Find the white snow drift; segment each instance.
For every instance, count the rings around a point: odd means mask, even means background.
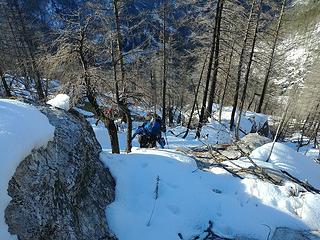
[[[50,125],[46,116],[44,115],[34,107],[18,101],[0,99],[0,160],[1,164],[0,173],[0,239],[7,240],[16,238],[8,233],[7,226],[4,219],[4,211],[10,200],[10,198],[7,194],[8,183],[14,173],[16,168],[25,157],[31,153],[32,149],[41,147],[46,145],[49,140],[53,138],[54,132],[54,127]]]

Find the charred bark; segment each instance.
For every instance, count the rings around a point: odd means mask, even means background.
[[[218,0],[217,12],[216,14],[215,33],[216,37],[214,55],[213,75],[212,78],[211,85],[208,98],[208,105],[206,111],[206,118],[211,116],[212,112],[213,103],[214,101],[217,78],[219,68],[219,64],[220,44],[220,29],[222,17],[222,15],[224,0]]]
[[[245,36],[244,38],[241,52],[240,57],[238,68],[238,75],[237,79],[235,92],[233,104],[233,107],[231,115],[230,126],[230,130],[233,130],[234,128],[235,118],[236,110],[237,110],[239,94],[242,71],[243,63],[245,55],[245,50],[247,43],[250,30],[250,25],[254,8],[255,6],[255,0],[253,0],[252,3],[250,13],[248,20]]]
[[[278,21],[276,32],[276,33],[273,44],[270,58],[267,69],[266,75],[265,75],[263,87],[259,103],[258,107],[256,111],[257,113],[261,113],[262,108],[266,93],[269,81],[270,74],[273,66],[274,60],[275,51],[277,44],[279,36],[280,29],[282,25],[282,21],[286,4],[287,0],[283,0],[280,15]]]

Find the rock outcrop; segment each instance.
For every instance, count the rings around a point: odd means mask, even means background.
[[[281,240],[285,239],[290,240],[313,240],[320,239],[320,232],[312,231],[301,231],[284,227],[278,227],[280,228],[276,228],[272,237],[271,240]]]
[[[103,165],[99,158],[101,148],[90,125],[80,116],[75,112],[70,113],[65,111],[46,107],[39,107],[39,110],[47,116],[50,122],[55,128],[54,140],[49,142],[46,148],[42,148],[35,150],[21,162],[9,183],[8,192],[12,199],[5,212],[6,223],[9,227],[9,232],[18,236],[19,240],[57,239],[61,240],[66,239],[70,240],[75,239],[79,240],[115,239],[107,225],[105,210],[106,206],[114,200],[115,192],[115,183],[109,171]]]
[[[257,133],[250,133],[242,138],[238,143],[239,147],[245,152],[249,154],[255,149],[264,145],[273,141],[271,139],[261,135]]]

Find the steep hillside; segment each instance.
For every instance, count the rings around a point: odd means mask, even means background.
[[[278,56],[279,60],[278,64],[278,72],[275,83],[281,85],[286,90],[297,84],[300,88],[305,83],[311,71],[316,68],[317,61],[319,54],[320,46],[319,42],[320,32],[320,1],[316,0],[311,1],[297,1],[293,2],[292,8],[289,9],[284,19],[282,38],[278,46]]]

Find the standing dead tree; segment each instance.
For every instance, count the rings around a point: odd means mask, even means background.
[[[210,117],[212,113],[212,109],[214,100],[215,93],[217,81],[217,77],[219,68],[219,64],[220,46],[220,33],[222,16],[224,1],[225,0],[219,0],[217,4],[217,8],[215,30],[214,32],[216,41],[215,42],[214,56],[213,73],[208,99],[208,103],[205,116]]]
[[[120,5],[119,7],[120,1],[118,0],[113,0],[114,13],[115,19],[116,30],[117,46],[119,63],[120,65],[121,81],[123,89],[123,95],[122,99],[117,99],[117,103],[120,111],[124,114],[127,124],[127,128],[126,147],[126,151],[127,153],[131,152],[132,146],[132,121],[131,112],[129,108],[129,102],[128,104],[129,97],[127,94],[127,88],[126,73],[124,65],[123,46],[123,37],[121,33],[120,12]],[[117,84],[117,79],[116,82]]]
[[[246,98],[247,90],[249,79],[251,68],[253,60],[256,43],[258,30],[259,26],[262,5],[263,1],[261,1],[260,4],[258,11],[256,19],[255,28],[252,43],[251,47],[250,54],[246,70],[246,72],[244,80],[244,84],[242,94],[240,101],[239,113],[238,115],[235,133],[236,139],[239,140],[240,138],[240,133],[239,135],[241,118],[244,106],[245,98]]]
[[[2,85],[3,85],[5,92],[4,90],[5,96],[5,97],[9,97],[8,98],[12,96],[10,90],[10,89],[6,81],[4,73],[0,65],[0,76],[2,81]]]
[[[267,162],[269,161],[272,154],[273,149],[275,144],[278,139],[279,133],[280,135],[281,130],[284,126],[286,117],[287,117],[288,110],[290,106],[290,103],[287,103],[287,105],[284,111],[279,124],[276,131],[272,144],[271,148],[266,161]]]
[[[247,26],[244,38],[243,40],[242,47],[239,60],[238,69],[238,73],[237,78],[236,87],[234,95],[233,106],[231,115],[230,126],[230,130],[234,130],[235,124],[235,117],[237,109],[238,103],[239,94],[240,90],[240,86],[242,74],[242,69],[244,62],[245,55],[245,51],[247,44],[248,39],[250,32],[250,26],[253,14],[254,8],[255,8],[256,0],[253,0],[251,6],[251,8],[247,24]]]
[[[233,56],[234,54],[234,50],[236,39],[237,38],[234,38],[229,59],[228,66],[226,73],[225,83],[224,84],[223,91],[220,103],[218,119],[219,122],[221,122],[223,106],[224,106],[225,97],[226,95],[227,89],[229,82],[231,68]]]
[[[274,61],[274,57],[276,48],[278,41],[280,30],[282,25],[282,21],[284,13],[287,0],[283,0],[280,15],[278,21],[274,39],[272,47],[271,54],[267,68],[266,75],[265,75],[263,87],[259,102],[256,112],[259,113],[261,113],[263,104],[264,102],[266,93],[272,68],[273,68]]]
[[[162,31],[163,39],[163,53],[162,58],[163,56],[162,62],[163,66],[163,72],[162,91],[162,125],[163,131],[166,131],[166,101],[167,81],[167,48],[166,50],[167,36],[166,32],[167,30],[167,0],[163,0],[163,27]]]
[[[185,133],[182,138],[186,138],[189,132],[189,131],[191,124],[193,116],[197,102],[199,91],[203,76],[203,74],[207,60],[208,55],[206,55],[203,65],[198,82],[196,89],[193,103],[192,108],[187,125],[187,129]]]
[[[99,106],[97,101],[95,92],[91,83],[89,68],[89,64],[87,59],[85,55],[85,47],[86,35],[88,30],[88,26],[91,22],[91,18],[88,18],[86,22],[83,27],[80,25],[78,47],[77,51],[79,55],[83,72],[83,76],[86,88],[86,95],[89,101],[93,107],[98,118],[102,120],[108,130],[112,148],[112,153],[120,153],[118,137],[117,133],[117,129],[114,123],[113,119],[102,111]]]
[[[212,39],[209,58],[207,74],[206,78],[205,87],[203,95],[202,105],[200,113],[199,122],[197,127],[196,136],[198,138],[200,138],[200,135],[201,129],[207,115],[205,111],[206,111],[206,105],[208,96],[209,86],[211,76],[212,68],[214,61],[215,60],[215,64],[219,64],[218,63],[219,52],[215,54],[215,50],[219,50],[219,43],[217,47],[216,41],[217,42],[218,41],[217,37],[218,33],[218,29],[220,34],[220,31],[221,17],[223,5],[224,0],[219,0],[216,7],[215,25],[213,31]],[[212,83],[212,90],[214,91],[215,86],[216,82],[216,78],[215,78]],[[218,57],[214,59],[214,56]]]
[[[117,129],[111,112],[106,110],[100,103],[104,96],[101,93],[97,86],[97,82],[102,79],[105,73],[96,68],[97,64],[95,56],[103,57],[101,54],[101,43],[96,41],[94,37],[97,34],[102,34],[103,30],[99,24],[101,21],[93,14],[83,15],[81,8],[71,14],[60,16],[60,20],[65,24],[63,30],[60,29],[56,34],[56,38],[54,42],[52,51],[48,57],[46,62],[43,63],[49,71],[54,73],[53,77],[61,79],[63,89],[70,95],[72,101],[77,102],[82,99],[87,99],[97,119],[101,120],[107,128],[111,143],[112,153],[120,153]],[[111,99],[107,99],[112,103],[115,102]],[[98,102],[97,98],[101,100]]]

